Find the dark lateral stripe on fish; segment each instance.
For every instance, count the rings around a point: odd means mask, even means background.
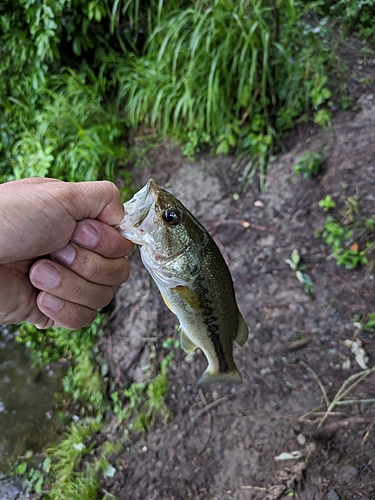
[[[219,372],[222,373],[228,373],[229,371],[229,366],[225,356],[225,353],[222,345],[220,341],[220,335],[216,333],[213,334],[212,335],[210,331],[209,336],[211,340],[212,340],[219,364]]]
[[[203,316],[203,320],[207,328],[208,335],[214,346],[215,353],[219,364],[219,373],[229,373],[229,366],[225,354],[224,349],[220,341],[220,334],[219,327],[217,323],[217,319],[214,314],[214,310],[209,304],[207,300],[204,300]]]

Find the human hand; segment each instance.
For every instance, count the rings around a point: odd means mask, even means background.
[[[131,269],[127,260],[124,256],[128,255],[134,245],[119,234],[112,226],[120,222],[125,214],[119,192],[115,185],[107,181],[68,183],[53,179],[34,178],[11,182],[0,185],[0,324],[11,324],[26,320],[40,328],[46,328],[53,325],[74,329],[88,325],[95,319],[98,309],[108,304],[113,296],[113,288],[127,280]]]

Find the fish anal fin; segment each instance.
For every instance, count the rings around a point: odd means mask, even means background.
[[[200,378],[197,383],[197,388],[199,388],[212,383],[219,382],[237,383],[236,384],[242,383],[242,378],[236,366],[233,371],[226,373],[222,373],[208,370],[207,368]]]
[[[197,294],[187,287],[185,286],[179,285],[171,289],[178,293],[180,297],[184,300],[194,309],[198,311],[204,310],[203,309],[200,300]]]
[[[248,327],[245,322],[241,314],[239,313],[238,323],[238,327],[236,335],[234,339],[238,345],[242,347],[245,343],[248,338]]]
[[[181,329],[180,336],[180,343],[182,348],[185,352],[190,353],[194,351],[197,347],[195,343],[191,340],[185,332]]]

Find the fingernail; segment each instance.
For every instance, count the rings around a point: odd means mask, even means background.
[[[31,275],[32,281],[45,287],[54,287],[58,285],[61,277],[59,272],[56,267],[49,263],[43,262],[35,265],[31,271]]]
[[[49,309],[53,310],[57,310],[61,309],[64,303],[64,300],[60,298],[46,292],[42,292],[39,296],[38,300],[39,304]]]
[[[99,237],[98,232],[90,225],[86,223],[78,223],[72,237],[72,241],[84,247],[90,248],[95,246],[97,244]]]
[[[65,265],[69,265],[72,264],[75,259],[76,255],[76,251],[74,247],[69,244],[60,250],[56,251],[51,254],[51,257]]]

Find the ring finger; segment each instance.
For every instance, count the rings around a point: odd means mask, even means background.
[[[55,262],[45,259],[41,259],[34,264],[31,269],[29,275],[31,283],[37,288],[42,291],[48,292],[52,295],[61,299],[93,309],[97,309],[105,306],[111,301],[114,292],[112,286],[109,286],[93,283],[80,276],[73,271]]]

